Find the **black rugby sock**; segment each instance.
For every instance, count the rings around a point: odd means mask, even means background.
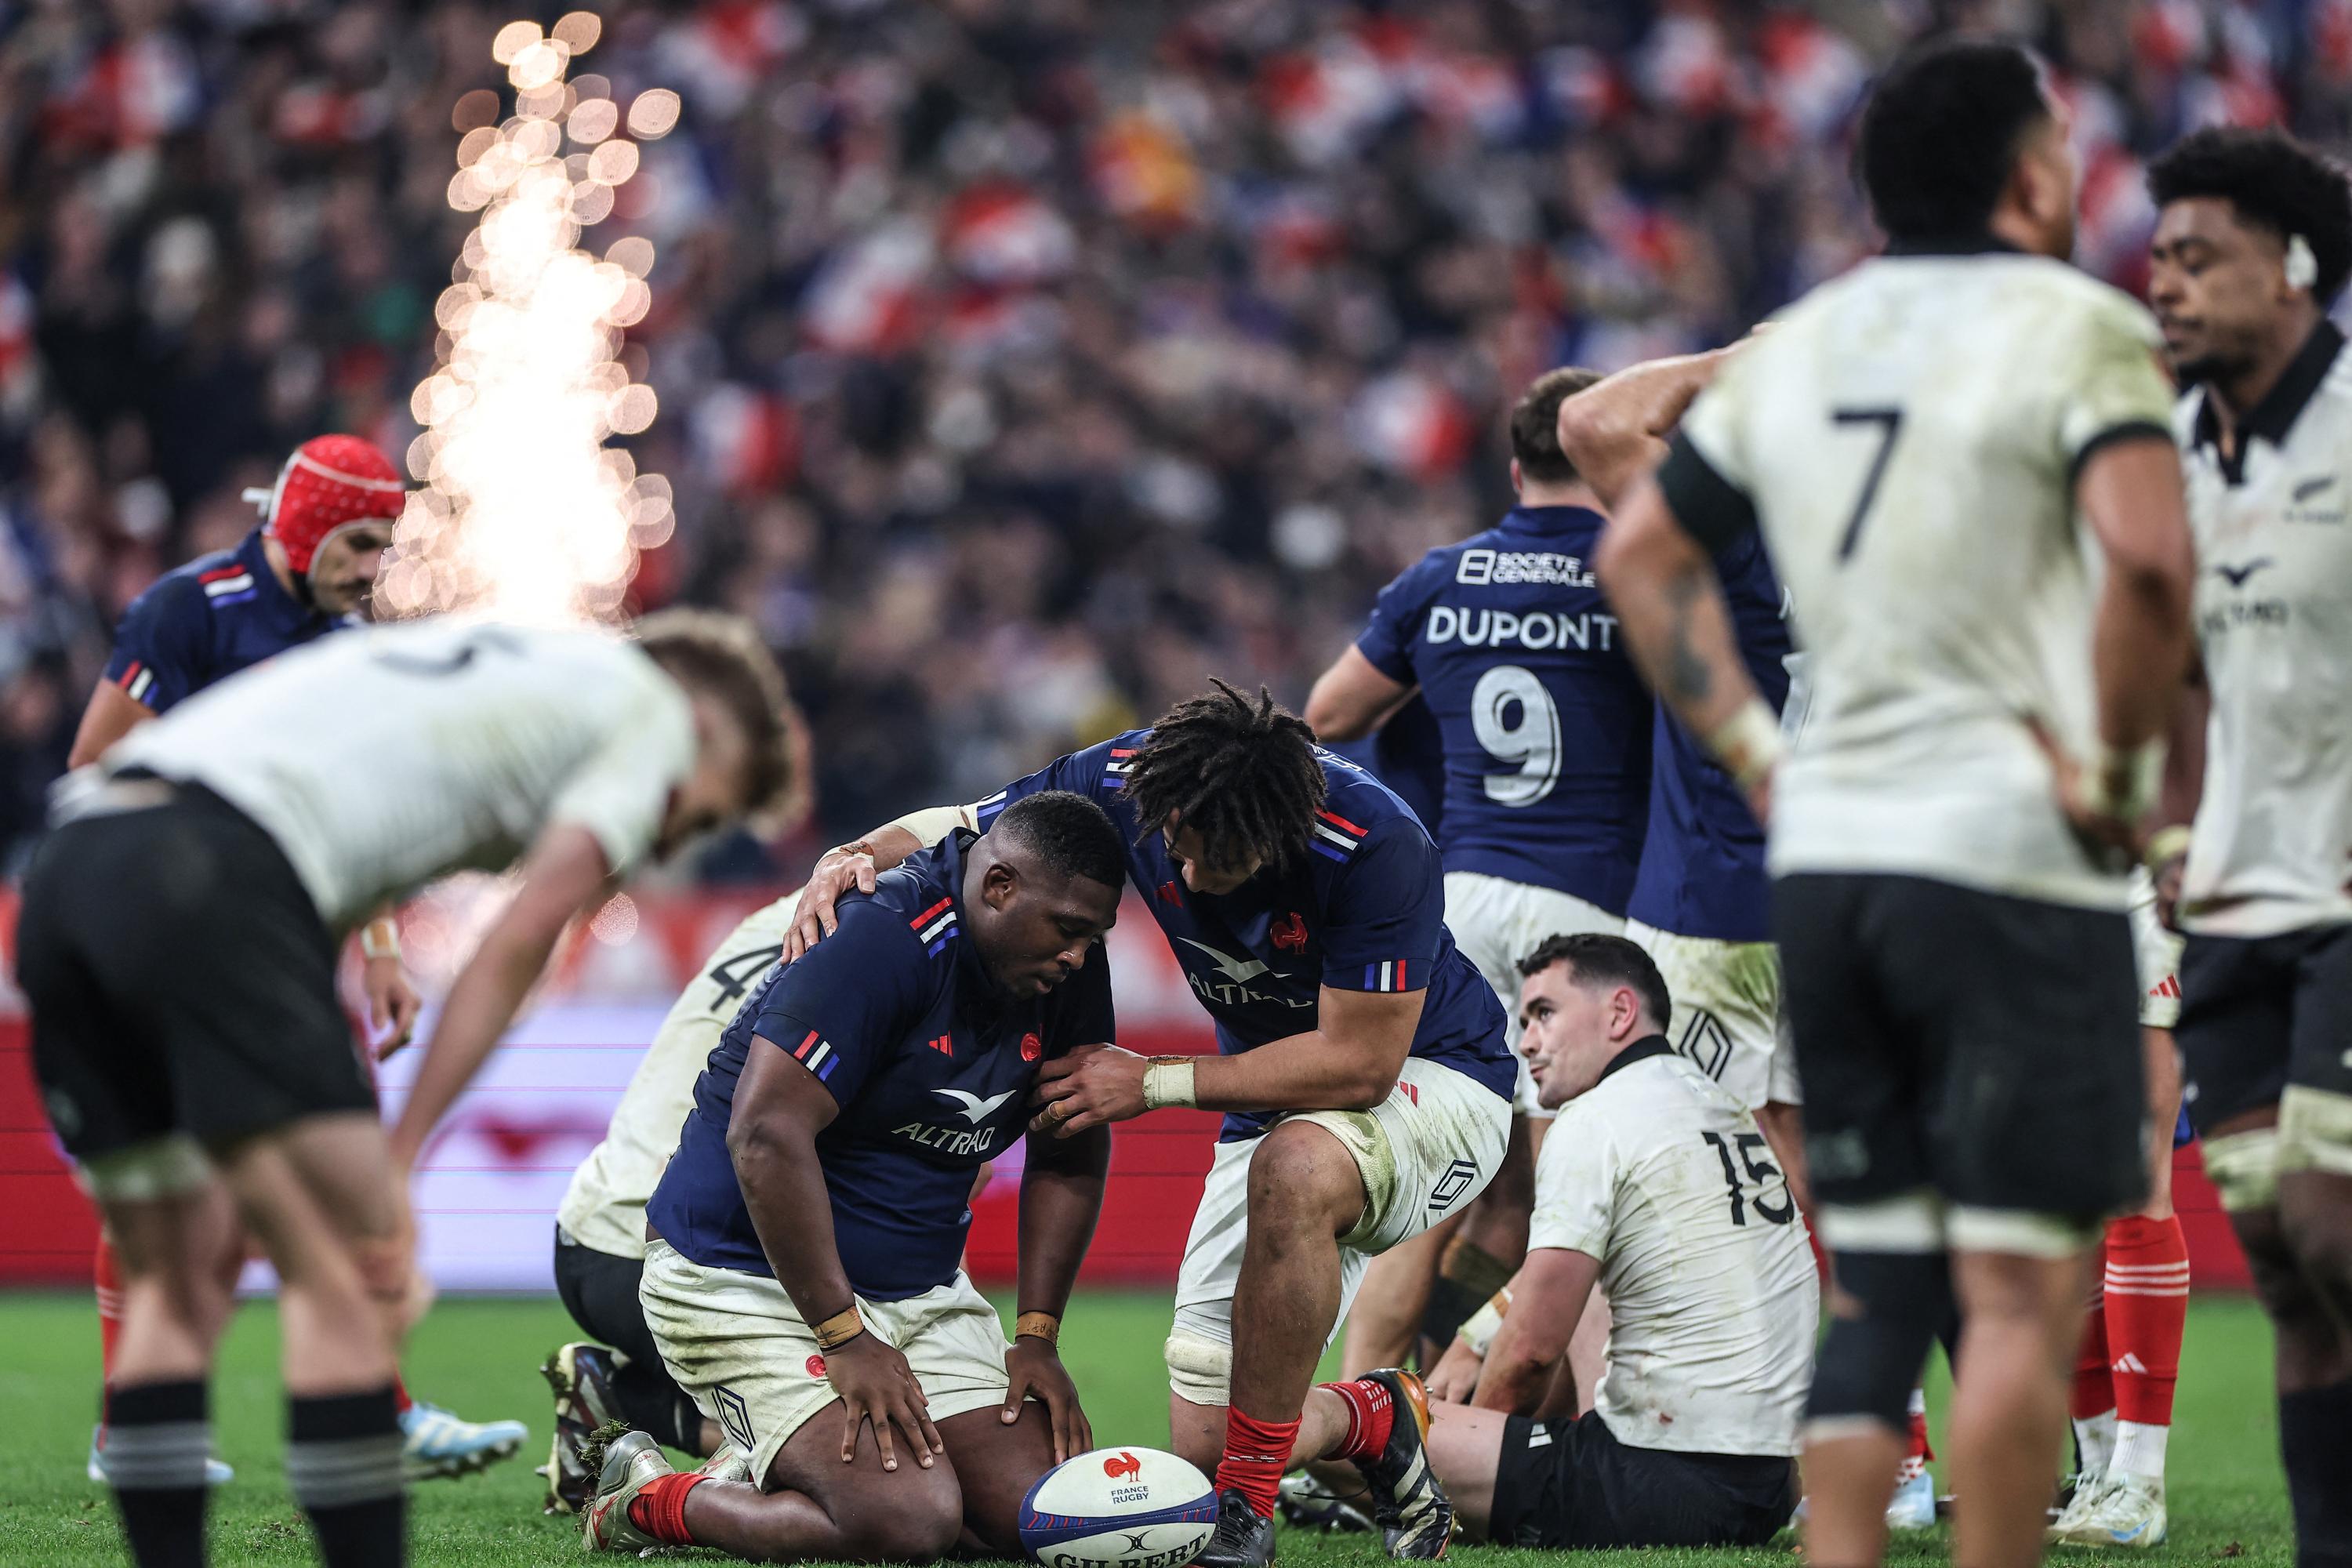
[[[205,1384],[191,1380],[118,1385],[110,1391],[104,1459],[132,1557],[140,1568],[202,1568],[205,1561],[205,1472],[211,1448]]]

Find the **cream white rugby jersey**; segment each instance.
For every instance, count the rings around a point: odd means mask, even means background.
[[[2323,322],[2271,392],[2242,423],[2238,463],[2224,463],[2202,391],[2183,399],[2177,416],[2200,566],[2193,605],[2201,657],[2212,699],[2201,796],[2183,880],[2181,923],[2191,932],[2251,938],[2352,920],[2352,357],[2336,328]]]
[[[645,1255],[645,1206],[677,1146],[699,1073],[742,1003],[780,956],[783,936],[797,912],[798,891],[752,912],[724,940],[669,1010],[613,1114],[606,1135],[576,1171],[557,1214],[561,1226],[576,1242],[614,1256],[638,1258]]]
[[[551,822],[575,823],[594,834],[614,874],[629,871],[655,844],[673,790],[689,775],[697,755],[692,713],[685,692],[631,642],[587,629],[532,629],[443,619],[323,637],[206,689],[131,734],[58,787],[61,808],[103,776],[133,766],[209,787],[257,821],[282,848],[331,929],[343,929],[390,900],[454,870],[506,868]]]
[[[1595,1406],[1616,1437],[1629,1447],[1707,1454],[1792,1456],[1811,1376],[1820,1289],[1805,1224],[1753,1116],[1659,1036],[1655,1051],[1629,1047],[1594,1088],[1563,1106],[1539,1150],[1529,1247],[1571,1249],[1597,1258],[1612,1320]]]
[[[2096,735],[2090,635],[2100,562],[2072,494],[2078,466],[2105,441],[2165,433],[2173,398],[2157,361],[2154,321],[2130,299],[2057,261],[1995,249],[1972,254],[1888,255],[1816,289],[1735,358],[1692,406],[1659,480],[1684,525],[1712,543],[1756,520],[1791,601],[1809,683],[1804,724],[1776,783],[1769,855],[1771,870],[1901,873],[2073,905],[2124,908],[2125,880],[2096,868],[2067,830],[2029,719],[2082,756]]]

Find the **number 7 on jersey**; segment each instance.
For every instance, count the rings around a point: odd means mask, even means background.
[[[1880,445],[1871,463],[1853,512],[1842,536],[1837,557],[1841,563],[1850,557],[1856,546],[1861,528],[1875,497],[1905,416],[1901,408],[1885,407],[1854,408],[1843,407],[1832,411],[1832,422],[1839,426],[1874,425],[1881,428]]]

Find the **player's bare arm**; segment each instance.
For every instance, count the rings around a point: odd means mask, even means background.
[[[1579,1251],[1545,1247],[1532,1251],[1508,1288],[1513,1310],[1502,1318],[1478,1374],[1475,1395],[1467,1402],[1475,1407],[1532,1415],[1549,1392],[1571,1335],[1600,1274],[1601,1260]]]
[[[2120,857],[2134,852],[2142,817],[2153,804],[2158,781],[2156,746],[2171,723],[2193,645],[2189,613],[2195,570],[2177,449],[2159,431],[2107,444],[2092,454],[2077,480],[2076,500],[2105,557],[2107,568],[2094,623],[2093,658],[2098,701],[2099,753],[2082,762],[2082,773],[2060,766],[2062,799],[2079,833]]]
[[[802,892],[798,916],[784,935],[781,961],[791,963],[836,928],[835,906],[840,896],[853,889],[871,893],[877,874],[893,868],[921,848],[940,841],[957,826],[972,826],[969,807],[941,806],[913,812],[846,844],[829,849],[818,861]]]
[[[95,688],[76,732],[68,761],[68,768],[78,768],[97,761],[107,749],[140,724],[155,717],[155,711],[131,697],[110,680],[101,680]]]
[[[739,1083],[726,1135],[729,1152],[763,1253],[795,1309],[824,1344],[833,1323],[851,1331],[852,1338],[825,1347],[824,1374],[842,1397],[845,1416],[840,1457],[845,1465],[854,1459],[862,1427],[870,1423],[886,1471],[898,1468],[891,1424],[905,1435],[920,1467],[929,1468],[945,1447],[927,1412],[928,1402],[902,1353],[856,1322],[855,1298],[836,1247],[829,1199],[815,1147],[816,1137],[837,1115],[838,1104],[813,1074],[772,1043],[755,1036]]]
[[[1710,382],[1738,345],[1702,353],[1674,356],[1633,366],[1607,377],[1565,401],[1559,411],[1558,437],[1561,448],[1606,510],[1613,512],[1627,498],[1634,484],[1655,468],[1667,451],[1666,439],[1690,404]]]
[[[569,921],[600,903],[611,891],[611,877],[604,851],[588,828],[558,823],[546,829],[522,861],[520,887],[455,981],[391,1141],[399,1169],[411,1170],[426,1139],[509,1026],[529,989],[540,975]]]
[[[2207,731],[2213,702],[2200,660],[2192,649],[2189,668],[2166,736],[2164,764],[2158,802],[2142,857],[2157,890],[2158,918],[2166,927],[2177,930],[2181,881],[2194,818],[2203,792]]]
[[[1357,740],[1376,731],[1411,698],[1418,687],[1396,681],[1378,668],[1351,643],[1315,682],[1303,717],[1323,743]]]
[[[1046,1063],[1034,1099],[1039,1109],[1032,1128],[1068,1136],[1113,1121],[1128,1120],[1162,1105],[1178,1104],[1221,1111],[1370,1110],[1393,1092],[1418,1025],[1425,993],[1364,993],[1325,986],[1320,991],[1318,1028],[1230,1056],[1155,1059],[1111,1047]],[[1189,1077],[1189,1086],[1151,1080],[1156,1070]]]
[[[1760,822],[1769,813],[1770,775],[1778,747],[1778,722],[1748,676],[1721,587],[1706,552],[1675,516],[1654,480],[1643,479],[1601,537],[1596,565],[1602,587],[1618,611],[1622,634],[1645,677],[1687,728],[1700,738],[1748,793]]]
[[[1021,1183],[1019,1281],[1013,1346],[1007,1356],[1008,1390],[1002,1418],[1008,1426],[1017,1421],[1024,1398],[1033,1394],[1045,1405],[1053,1426],[1056,1464],[1094,1447],[1092,1433],[1072,1380],[1058,1358],[1057,1335],[1078,1271],[1098,1220],[1110,1158],[1110,1136],[1107,1128],[1097,1128],[1066,1139],[1034,1138],[1027,1147]]]

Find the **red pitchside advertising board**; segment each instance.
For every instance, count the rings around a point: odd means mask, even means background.
[[[438,1287],[452,1291],[550,1291],[552,1215],[573,1169],[595,1142],[672,999],[758,896],[624,894],[582,928],[474,1087],[459,1101],[420,1162],[415,1190],[422,1259]],[[14,982],[16,892],[0,889],[0,1286],[71,1286],[89,1281],[96,1220],[57,1147],[34,1084],[25,1003]],[[1204,1112],[1162,1111],[1118,1127],[1106,1208],[1082,1276],[1095,1285],[1171,1284],[1215,1139],[1217,1118]],[[1109,941],[1123,1045],[1150,1055],[1213,1050],[1213,1036],[1145,910],[1131,894]],[[436,995],[496,900],[495,884],[476,882],[422,900],[404,913],[404,939],[424,987]],[[2244,1288],[2245,1266],[2191,1147],[2179,1154],[2175,1185],[2199,1288]],[[969,1264],[982,1285],[1010,1284],[1015,1277],[1017,1198],[1022,1146],[1016,1143],[992,1164],[993,1181],[975,1205]],[[396,1110],[418,1060],[414,1049],[386,1063],[379,1077],[387,1104]],[[247,1282],[266,1288],[266,1269]]]

